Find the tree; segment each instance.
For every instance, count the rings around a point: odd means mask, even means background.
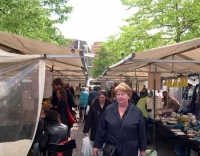
[[[200,13],[200,1],[196,0],[142,0],[144,1],[136,0],[122,0],[123,4],[128,6],[138,8],[138,11],[131,17],[127,21],[129,26],[136,26],[137,31],[134,31],[134,35],[136,35],[136,40],[141,38],[137,36],[143,32],[147,33],[143,36],[147,40],[148,38],[158,40],[162,40],[164,45],[171,43],[177,43],[186,40],[194,38],[199,37],[199,32],[195,31],[200,25],[200,20],[198,17]],[[193,32],[193,35],[190,33]]]
[[[121,27],[121,32],[113,37],[103,44],[103,48],[109,51],[103,52],[108,55],[114,51],[113,55],[120,56],[121,52],[126,56],[132,52],[138,52],[149,49],[183,41],[199,37],[200,35],[200,17],[199,19],[200,11],[200,0],[121,0],[123,4],[127,6],[130,9],[136,9],[137,11],[130,18],[126,19],[127,25]],[[94,62],[94,71],[96,68],[96,62],[98,62],[98,68],[101,68],[100,60]],[[99,72],[93,74],[97,77],[103,73]],[[118,62],[119,57],[111,62],[115,63]],[[101,56],[101,50],[97,53]],[[110,65],[109,59],[106,65]],[[108,46],[111,48],[104,48]],[[105,61],[102,67],[104,67]]]
[[[113,64],[117,61],[120,61],[122,57],[121,58],[121,54],[120,54],[115,51],[118,51],[117,47],[117,43],[115,39],[116,36],[110,36],[108,42],[105,42],[101,44],[101,50],[100,50],[96,52],[97,58],[94,59],[92,63],[94,67],[95,64],[95,68],[93,68],[91,72],[93,77],[97,77],[101,75],[106,68],[107,67]]]
[[[48,0],[44,1],[34,0],[30,1],[24,0],[1,0],[0,5],[0,28],[1,30],[24,36],[31,38],[37,39],[48,42],[63,45],[67,45],[70,39],[66,39],[61,33],[54,25],[57,21],[57,23],[61,23],[66,20],[67,20],[67,14],[71,13],[72,8],[70,7],[65,7],[67,6],[62,7],[67,0]],[[55,15],[54,19],[51,20],[52,14],[54,14]]]

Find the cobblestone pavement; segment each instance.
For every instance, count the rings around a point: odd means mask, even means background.
[[[73,154],[73,156],[81,156],[82,140],[84,137],[84,133],[82,132],[83,130],[84,122],[83,124],[83,119],[78,119],[78,122],[74,124],[72,129],[71,130],[71,134],[72,138],[76,140],[77,148],[78,149],[74,149]]]

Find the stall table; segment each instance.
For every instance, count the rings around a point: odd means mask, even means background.
[[[197,141],[192,138],[190,138],[186,135],[177,135],[176,133],[172,132],[168,126],[163,125],[163,123],[159,121],[155,121],[156,129],[157,132],[162,135],[166,137],[166,139],[173,143],[173,144],[177,145],[181,145],[186,147],[185,152],[186,154],[184,155],[188,155],[189,150],[191,149],[197,152],[198,152],[198,156],[200,156],[200,142]]]

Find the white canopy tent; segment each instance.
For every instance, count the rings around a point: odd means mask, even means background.
[[[0,32],[0,49],[10,53],[14,53],[18,54],[27,55],[24,57],[45,57],[44,53],[45,55],[46,53],[46,66],[47,70],[49,70],[53,71],[54,78],[55,77],[60,77],[66,80],[64,81],[66,82],[72,82],[74,81],[78,83],[86,83],[87,79],[88,72],[87,69],[84,59],[84,53],[81,51],[79,51],[67,46],[61,46],[29,38],[18,35],[8,33],[1,31]],[[32,56],[27,56],[30,55]]]
[[[74,50],[71,51],[71,47],[60,46],[20,36],[0,31],[0,108],[1,112],[0,117],[0,128],[1,132],[0,141],[0,155],[26,155],[30,148],[35,134],[40,113],[44,90],[45,80],[45,71],[52,71],[54,78],[58,77],[65,78],[65,82],[69,82],[86,83],[87,79],[87,68],[84,59],[84,54],[82,51]]]
[[[106,81],[110,80],[119,82],[124,81],[127,77],[132,78],[136,78],[140,80],[146,80],[148,76],[148,72],[154,72],[156,68],[156,72],[161,72],[161,76],[166,78],[167,77],[176,77],[182,74],[189,74],[200,73],[199,66],[200,68],[200,38],[191,40],[171,45],[163,47],[153,49],[141,52],[131,54],[117,63],[107,68],[102,76],[97,79],[100,81]]]

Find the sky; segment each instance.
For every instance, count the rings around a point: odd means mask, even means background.
[[[119,27],[126,24],[124,20],[134,13],[132,11],[126,10],[126,7],[122,5],[121,1],[119,0],[69,0],[68,5],[73,7],[73,10],[71,14],[69,14],[69,18],[66,22],[62,24],[56,25],[60,30],[62,33],[66,38],[77,39],[86,41],[89,46],[91,46],[94,42],[101,41],[106,41],[107,38],[111,35],[112,35],[116,34],[120,32],[120,28]]]

